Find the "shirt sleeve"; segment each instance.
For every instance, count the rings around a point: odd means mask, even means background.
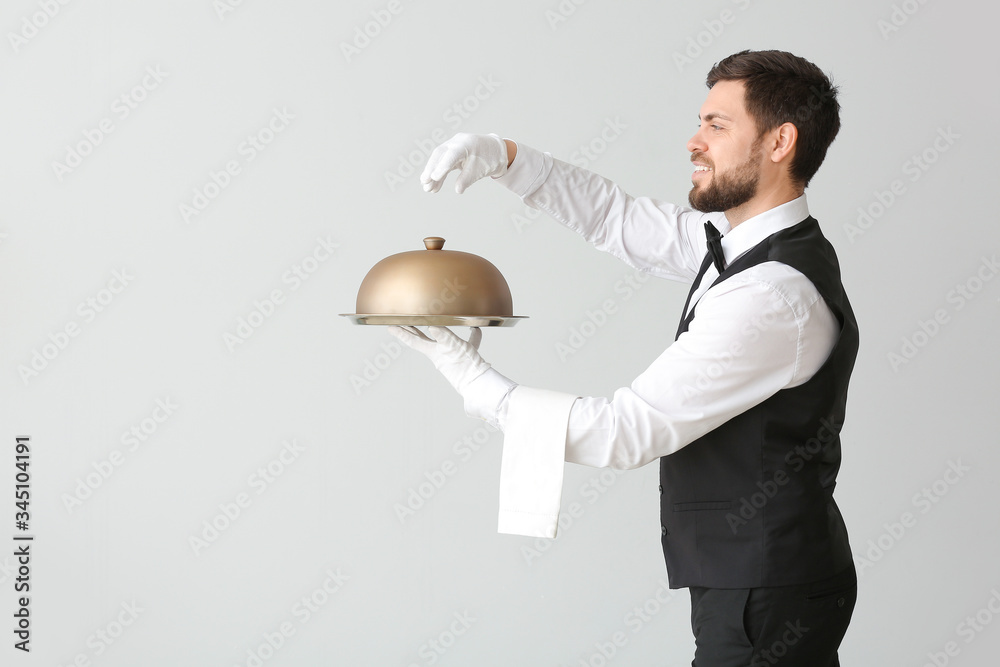
[[[770,262],[733,277],[708,290],[697,305],[697,312],[688,329],[627,387],[617,389],[611,399],[592,397],[577,399],[569,416],[566,439],[566,461],[597,467],[632,469],[674,452],[782,390],[806,382],[825,361],[833,347],[839,329],[836,320],[809,280],[792,268]]]
[[[542,211],[579,234],[598,249],[614,255],[632,267],[662,278],[690,282],[696,276],[705,252],[704,221],[711,219],[719,221],[723,214],[707,214],[647,197],[632,197],[611,181],[592,172],[553,158],[550,154],[519,144],[516,157],[505,175],[495,179],[523,199],[525,204]]]

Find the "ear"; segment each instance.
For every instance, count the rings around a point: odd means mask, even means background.
[[[796,126],[790,122],[786,122],[771,132],[771,140],[769,157],[773,163],[780,163],[791,158],[794,153],[797,143],[798,132]]]

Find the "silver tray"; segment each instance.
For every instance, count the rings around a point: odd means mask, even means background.
[[[481,327],[510,327],[516,325],[520,319],[526,319],[526,316],[513,316],[509,317],[497,316],[469,316],[435,315],[376,314],[339,314],[348,318],[355,324],[362,325],[399,325],[422,326],[458,326]]]

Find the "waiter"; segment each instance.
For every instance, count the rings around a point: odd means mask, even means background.
[[[629,387],[616,390],[612,398],[582,397],[517,385],[484,362],[477,350],[482,333],[475,327],[468,343],[444,327],[391,327],[393,335],[427,355],[464,398],[466,413],[502,428],[505,438],[501,474],[500,532],[554,537],[561,495],[563,461],[598,467],[635,468],[659,459],[662,544],[671,588],[690,588],[696,667],[833,666],[856,602],[857,580],[845,525],[834,498],[848,385],[858,349],[858,326],[842,284],[837,256],[809,211],[804,192],[840,127],[836,88],[818,66],[781,51],[743,51],[718,62],[707,75],[708,95],[700,110],[698,130],[686,145],[694,168],[688,208],[630,194],[604,178],[498,136],[459,134],[433,151],[421,178],[427,191],[437,192],[450,171],[458,170],[457,193],[487,175],[628,265],[658,277],[693,283],[674,340]]]

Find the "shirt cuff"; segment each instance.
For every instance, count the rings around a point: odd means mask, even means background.
[[[566,436],[569,414],[577,396],[544,390],[518,386],[509,395],[507,420],[501,464],[498,532],[533,537],[556,537],[562,490]]]
[[[482,419],[494,427],[503,430],[503,418],[506,414],[501,415],[500,408],[509,394],[517,384],[491,367],[480,375],[463,388],[462,393],[465,412],[470,417]]]
[[[502,176],[493,179],[523,199],[536,191],[544,181],[552,167],[552,158],[550,154],[541,152],[528,146],[515,143],[517,150],[514,160]]]

